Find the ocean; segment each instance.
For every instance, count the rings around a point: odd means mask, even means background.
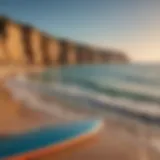
[[[50,68],[39,75],[38,81],[40,81],[44,84],[50,85],[49,89],[44,89],[46,94],[55,96],[62,100],[77,106],[89,107],[95,109],[99,110],[103,112],[110,112],[133,118],[138,119],[144,122],[151,123],[160,123],[160,65],[155,65],[127,64],[125,65],[121,64],[115,65],[111,64],[106,65],[89,65],[67,66],[62,67],[57,69]]]
[[[109,113],[119,115],[144,122],[148,124],[160,124],[160,65],[150,64],[119,64],[115,65],[111,64],[95,65],[87,65],[67,66],[56,68],[49,68],[42,72],[37,75],[30,74],[27,79],[33,84],[25,88],[35,89],[44,94],[51,97],[53,96],[60,100],[64,101],[67,104],[71,105],[75,107],[82,107],[97,111],[102,114]],[[22,77],[18,79],[22,81]]]

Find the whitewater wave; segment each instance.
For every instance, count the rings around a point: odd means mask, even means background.
[[[131,99],[128,99],[120,97],[114,97],[107,95],[83,89],[75,85],[69,85],[58,83],[50,83],[32,82],[23,77],[24,78],[18,78],[7,83],[8,87],[11,88],[14,93],[14,97],[15,96],[19,97],[25,94],[20,94],[23,92],[18,92],[18,88],[24,89],[25,90],[27,89],[31,91],[35,91],[37,93],[41,93],[46,95],[58,97],[62,99],[63,100],[70,100],[73,102],[79,103],[83,105],[87,105],[100,110],[101,109],[108,111],[108,110],[131,116],[136,118],[148,120],[147,121],[159,122],[160,120],[160,106],[156,103],[141,101],[135,101]],[[42,106],[41,107],[42,103],[40,99],[36,100],[34,96],[30,96],[30,105],[35,106],[40,106],[40,109],[44,110],[44,107],[46,110],[46,107]],[[53,108],[53,104],[46,104],[51,107],[47,107],[47,111],[49,113],[60,115],[61,115],[65,114],[60,112],[62,111],[55,111]],[[28,99],[27,97],[27,101],[29,101]],[[60,107],[55,107],[58,108]]]
[[[19,85],[16,85],[12,83],[7,83],[7,85],[10,89],[12,92],[13,98],[21,101],[28,107],[29,107],[32,109],[38,110],[44,112],[57,118],[69,120],[82,119],[87,116],[84,114],[79,114],[75,113],[71,110],[64,110],[64,106],[63,108],[59,103],[54,102],[56,101],[49,102],[44,99],[42,99],[44,98],[32,90],[30,88],[26,87],[26,84],[22,86],[22,82],[21,85],[16,82]],[[27,81],[24,78],[25,82]]]
[[[153,102],[158,103],[160,104],[160,92],[157,86],[156,88],[155,88],[147,86],[139,85],[127,82],[118,82],[113,79],[107,80],[105,82],[100,80],[97,83],[94,79],[94,81],[91,79],[80,79],[76,77],[63,77],[61,80],[61,84],[74,85],[80,86],[81,87],[90,89],[96,92],[102,93],[108,95],[116,97],[123,97],[129,99],[147,101],[147,102],[149,101]],[[58,82],[57,83],[58,85]]]
[[[104,82],[103,84],[104,80],[102,82],[100,81],[97,83],[100,84],[105,87],[110,87],[114,88],[118,90],[126,91],[127,93],[127,91],[131,93],[139,93],[147,96],[159,98],[160,100],[160,86],[152,86],[144,84],[140,84],[133,82],[135,83],[120,81],[115,80],[117,79],[110,79],[112,80],[107,79],[105,83]]]

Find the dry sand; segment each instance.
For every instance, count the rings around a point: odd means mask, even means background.
[[[105,123],[105,127],[101,130],[95,138],[79,145],[77,145],[63,151],[57,153],[53,153],[37,159],[38,160],[63,160],[61,159],[70,160],[78,160],[85,159],[100,160],[98,159],[104,160],[108,159],[109,160],[159,160],[160,158],[158,151],[154,150],[149,146],[146,145],[145,140],[143,142],[143,135],[133,127],[124,125],[116,120],[108,119]],[[25,131],[32,128],[42,126],[48,124],[57,123],[59,120],[46,114],[39,111],[32,110],[26,107],[18,101],[13,100],[12,96],[9,92],[4,86],[4,80],[7,78],[1,78],[0,87],[0,134],[5,135],[12,133],[18,132]],[[3,72],[3,77],[6,77],[4,73]]]

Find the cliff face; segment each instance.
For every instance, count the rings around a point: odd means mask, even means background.
[[[54,66],[61,65],[88,64],[93,63],[109,63],[113,62],[120,63],[124,63],[128,62],[128,57],[123,53],[119,51],[107,50],[96,49],[89,46],[80,44],[66,40],[62,39],[56,39],[49,35],[45,33],[41,32],[35,28],[28,25],[17,23],[9,19],[4,17],[0,17],[0,64],[30,65],[28,64],[45,66],[52,65]]]

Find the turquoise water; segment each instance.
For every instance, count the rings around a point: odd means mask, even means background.
[[[135,118],[138,118],[147,122],[160,123],[160,65],[152,65],[128,64],[126,65],[91,65],[63,67],[59,69],[55,69],[51,68],[41,74],[39,80],[48,84],[50,84],[50,88],[43,88],[48,95],[53,95],[67,101],[74,102],[75,106],[80,104],[84,106],[89,106],[103,111],[101,112],[114,112]]]

